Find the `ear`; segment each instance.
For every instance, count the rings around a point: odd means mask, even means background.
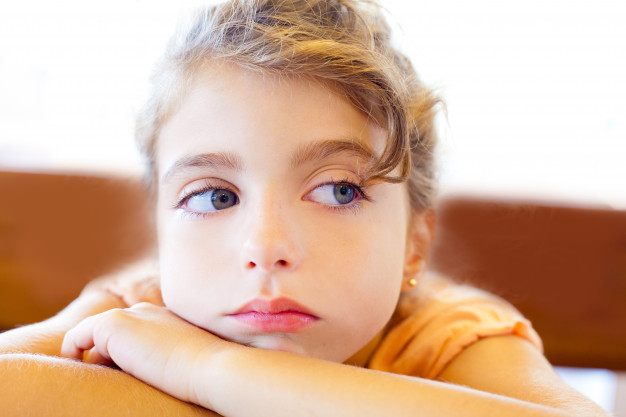
[[[434,210],[430,209],[413,213],[407,229],[407,237],[403,275],[403,280],[402,291],[405,292],[412,290],[426,268],[426,262],[434,237],[436,221],[436,216]]]

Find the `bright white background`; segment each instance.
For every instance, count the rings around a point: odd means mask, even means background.
[[[383,0],[399,26],[398,42],[412,58],[423,79],[441,92],[448,104],[448,121],[441,120],[442,191],[460,191],[492,195],[521,196],[587,204],[602,204],[626,210],[626,14],[626,3],[621,0],[528,0],[521,2],[494,0]],[[191,2],[152,1],[112,0],[105,2],[38,0],[40,1],[0,3],[0,167],[33,170],[64,169],[103,172],[138,172],[139,163],[132,140],[133,115],[144,97],[148,74],[178,16]]]
[[[440,90],[448,105],[448,121],[441,120],[442,191],[545,199],[626,209],[626,3],[622,0],[526,0],[522,2],[506,0],[382,0],[402,30],[397,33],[398,42],[412,58],[424,81]],[[101,2],[79,0],[0,2],[0,169],[89,171],[99,173],[138,173],[141,166],[132,141],[133,116],[146,92],[149,71],[180,14],[194,2],[154,0],[112,0]],[[579,377],[580,388],[610,410],[614,380],[597,372]]]

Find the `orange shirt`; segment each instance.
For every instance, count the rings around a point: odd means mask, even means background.
[[[431,379],[435,379],[442,371],[463,349],[482,338],[500,335],[516,335],[524,338],[542,350],[542,341],[528,321],[509,303],[494,295],[470,286],[455,284],[443,277],[432,274],[424,277],[415,290],[402,295],[395,313],[367,365],[371,369]]]

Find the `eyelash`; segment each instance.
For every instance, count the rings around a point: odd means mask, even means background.
[[[362,201],[372,202],[372,200],[366,192],[367,187],[362,183],[358,185],[354,183],[347,178],[340,181],[336,181],[332,180],[318,185],[315,188],[321,187],[327,185],[331,185],[335,186],[340,185],[346,185],[354,188],[360,198],[356,198],[351,202],[347,204],[343,205],[325,205],[326,208],[332,211],[343,213],[349,210],[353,214],[357,214],[362,206]]]
[[[346,185],[354,188],[359,196],[351,202],[343,205],[323,205],[329,210],[341,213],[349,211],[353,214],[357,214],[361,207],[363,201],[371,202],[372,200],[366,192],[367,187],[362,184],[358,185],[346,178],[340,181],[332,180],[318,185],[313,189],[328,185],[338,186],[336,185]],[[192,197],[218,189],[222,189],[230,191],[237,194],[235,191],[227,187],[208,183],[199,189],[189,193],[184,196],[173,205],[171,209],[182,209],[183,214],[194,217],[207,217],[215,214],[221,210],[209,212],[197,212],[183,209],[185,204]]]
[[[188,193],[184,196],[176,203],[172,206],[172,209],[182,209],[183,215],[194,217],[199,217],[204,218],[212,215],[217,213],[219,211],[207,212],[197,212],[185,209],[183,207],[189,199],[195,196],[212,191],[218,189],[222,190],[227,190],[237,194],[236,192],[229,187],[214,184],[207,182],[204,186],[194,191]]]

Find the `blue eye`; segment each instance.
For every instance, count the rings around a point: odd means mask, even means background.
[[[308,194],[308,199],[323,204],[335,206],[342,205],[346,205],[352,202],[361,195],[360,190],[354,185],[346,183],[341,183],[337,184],[327,184],[317,187]]]
[[[187,200],[185,204],[188,209],[192,211],[201,213],[227,209],[237,204],[238,202],[238,197],[234,192],[224,189],[212,189],[192,195]]]

